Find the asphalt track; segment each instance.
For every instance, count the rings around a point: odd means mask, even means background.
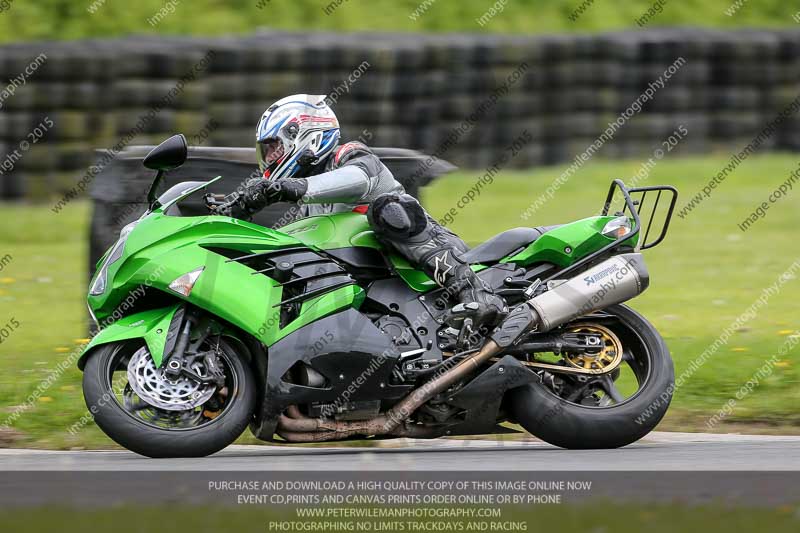
[[[348,480],[396,481],[425,480],[436,482],[467,480],[479,482],[526,481],[589,482],[592,489],[582,492],[566,491],[564,503],[576,503],[595,498],[623,501],[709,503],[755,506],[796,506],[800,500],[800,436],[757,436],[654,432],[635,444],[616,450],[562,450],[533,439],[520,441],[477,439],[396,440],[379,442],[376,447],[296,446],[232,446],[208,458],[178,459],[148,459],[126,451],[60,451],[0,449],[0,507],[67,505],[78,506],[160,504],[166,501],[200,505],[213,504],[240,505],[239,493],[210,489],[212,482]]]
[[[644,439],[625,448],[610,450],[563,450],[539,441],[463,440],[451,439],[419,440],[401,439],[382,442],[380,447],[238,446],[234,445],[211,457],[196,459],[148,459],[126,451],[52,451],[17,449],[0,449],[0,471],[136,471],[151,469],[162,471],[489,471],[505,470],[526,471],[744,471],[800,471],[800,436],[779,436],[654,432]]]

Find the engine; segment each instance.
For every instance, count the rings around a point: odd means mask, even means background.
[[[420,347],[414,336],[413,332],[407,323],[403,318],[389,315],[384,315],[374,321],[376,327],[389,337],[401,352]]]

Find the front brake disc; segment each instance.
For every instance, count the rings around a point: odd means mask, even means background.
[[[166,410],[175,411],[180,411],[192,409],[207,402],[212,396],[217,388],[214,384],[204,384],[184,376],[180,377],[176,380],[169,380],[164,374],[163,369],[157,368],[146,347],[141,347],[131,358],[128,364],[127,372],[129,384],[133,390],[142,400],[155,407]],[[205,376],[206,372],[202,364],[198,362],[192,369],[200,376]]]

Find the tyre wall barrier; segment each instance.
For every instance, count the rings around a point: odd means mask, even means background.
[[[405,147],[436,155],[464,168],[485,169],[526,129],[531,138],[505,166],[522,168],[572,160],[590,144],[680,57],[684,61],[674,74],[598,151],[602,157],[647,156],[681,125],[689,132],[676,148],[679,153],[701,153],[716,149],[739,150],[800,95],[800,30],[710,30],[677,28],[595,34],[527,36],[497,35],[358,34],[267,32],[239,37],[213,38],[142,36],[116,39],[14,44],[0,47],[0,198],[54,199],[73,189],[92,161],[94,149],[156,143],[177,131],[185,134],[193,146],[251,146],[258,117],[273,100],[295,92],[328,94],[342,123],[344,140],[359,138],[371,145]],[[792,113],[762,145],[763,150],[795,150],[800,148],[800,115]],[[34,70],[31,66],[42,53],[46,57]]]

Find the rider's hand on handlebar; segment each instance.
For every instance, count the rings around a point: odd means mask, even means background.
[[[217,206],[221,205],[225,202],[226,196],[222,194],[214,194],[208,193],[204,195],[204,201],[207,208],[211,211],[216,211]]]
[[[213,195],[209,194],[205,196],[206,204],[213,213],[221,215],[244,219],[248,219],[254,214],[268,205],[282,201],[296,201],[302,198],[308,188],[305,179],[293,179],[285,178],[278,180],[267,180],[260,178],[254,178],[247,181],[242,192],[235,192],[225,197],[220,200],[220,195]]]
[[[208,194],[204,197],[206,205],[213,214],[224,216],[230,216],[236,218],[247,218],[249,214],[244,203],[242,195],[236,192],[234,192],[226,196],[219,194]]]

